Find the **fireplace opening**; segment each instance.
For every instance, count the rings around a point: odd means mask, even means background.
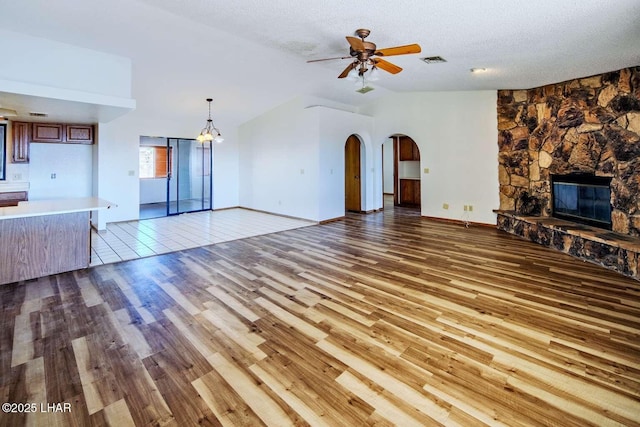
[[[551,179],[552,185],[552,213],[554,217],[610,230],[612,226],[611,217],[611,205],[610,201],[611,193],[610,186],[611,178],[585,174],[572,174],[570,175],[552,175]]]

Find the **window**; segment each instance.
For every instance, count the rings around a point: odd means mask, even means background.
[[[151,179],[156,178],[166,178],[172,166],[172,147],[169,148],[160,146],[139,146],[139,174],[140,178],[147,178]]]

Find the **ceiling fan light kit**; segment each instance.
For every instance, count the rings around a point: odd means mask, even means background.
[[[338,78],[361,79],[363,83],[363,87],[357,91],[363,94],[374,89],[369,87],[365,92],[366,80],[374,81],[379,79],[379,68],[391,74],[396,74],[402,71],[402,68],[379,57],[419,53],[422,50],[418,44],[413,44],[382,49],[378,50],[376,44],[366,41],[365,38],[370,34],[370,30],[366,29],[359,29],[354,32],[359,37],[346,36],[349,46],[349,56],[306,61],[309,62],[315,62],[339,59],[352,59],[353,61],[339,74]]]

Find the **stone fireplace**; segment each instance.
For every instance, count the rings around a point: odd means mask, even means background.
[[[640,66],[526,90],[498,90],[498,104],[500,209],[498,213],[498,227],[533,240],[549,240],[554,248],[579,256],[583,251],[575,247],[594,241],[605,246],[588,252],[585,258],[638,278],[638,253],[640,249]],[[543,235],[541,224],[556,224],[547,228],[564,235],[541,238],[520,223],[525,218],[527,223],[536,223],[537,234]],[[565,206],[559,212],[553,202],[557,192],[563,192]],[[601,254],[607,260],[603,261],[593,252]],[[567,223],[553,219],[554,214]],[[620,252],[621,245],[626,248],[624,253]]]

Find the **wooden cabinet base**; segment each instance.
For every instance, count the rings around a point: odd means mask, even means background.
[[[19,202],[28,200],[28,193],[25,191],[15,191],[11,192],[0,192],[0,207],[17,206]]]
[[[420,180],[412,179],[400,179],[400,191],[399,204],[400,206],[417,207],[421,205],[421,199]]]
[[[0,278],[0,284],[10,283],[88,267],[90,260],[90,239],[89,212],[70,213],[0,220]]]

